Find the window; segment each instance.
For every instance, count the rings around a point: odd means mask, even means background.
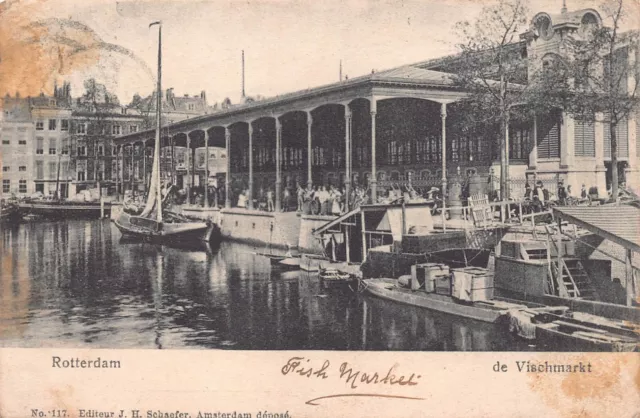
[[[8,179],[3,179],[2,184],[2,189],[3,193],[10,193],[11,185],[11,181]]]
[[[86,147],[84,146],[78,146],[77,149],[77,155],[80,156],[85,156],[86,154]]]
[[[55,155],[56,153],[56,140],[54,139],[50,139],[49,150],[49,155]]]
[[[9,172],[10,170],[10,166],[3,166],[3,172]]]
[[[44,179],[44,162],[42,161],[36,161],[36,178],[39,179]]]
[[[616,135],[618,158],[624,158],[628,157],[628,151],[629,147],[628,138],[628,123],[626,118],[618,122],[615,129]],[[611,133],[610,129],[609,116],[605,114],[604,127],[604,155],[605,159],[611,159]]]
[[[85,172],[83,171],[78,171],[77,174],[77,180],[80,181],[85,181]]]
[[[69,143],[68,139],[64,139],[62,142],[62,147],[61,154],[64,155],[68,155],[69,153]]]
[[[25,172],[27,171],[27,167],[25,166],[19,166],[19,171],[21,172]]]
[[[76,127],[76,133],[79,134],[86,134],[86,124],[84,123],[78,123]]]
[[[64,119],[62,120],[61,121],[61,130],[64,131],[68,131],[69,129],[69,120]]]
[[[27,193],[27,181],[25,180],[19,180],[19,188],[18,192],[21,193]]]
[[[538,118],[537,123],[537,134],[538,158],[560,158],[560,143],[561,139],[560,135],[561,113],[560,111],[552,111],[549,115],[545,115]]]
[[[575,156],[590,157],[595,157],[595,134],[594,123],[590,120],[584,120],[576,118],[574,131],[575,145]]]
[[[48,129],[51,131],[55,131],[57,127],[57,120],[55,119],[49,119],[49,124]]]
[[[19,140],[19,145],[26,145],[27,143],[27,141],[25,140]]]
[[[121,133],[121,126],[119,125],[113,125],[112,128],[112,134],[115,135],[120,135]]]
[[[36,124],[36,130],[44,130],[44,122],[42,121],[37,121]]]
[[[2,144],[5,145],[10,145],[10,140],[2,140]]]
[[[129,127],[129,131],[130,133],[134,133],[138,132],[138,125],[130,125]]]
[[[44,153],[43,150],[43,146],[44,138],[38,137],[36,140],[37,147],[36,148],[36,154],[42,155]]]
[[[57,176],[57,163],[55,162],[49,162],[48,165],[48,171],[49,179],[55,179]]]
[[[509,158],[515,160],[528,160],[530,132],[528,126],[524,126],[510,126],[509,139]]]
[[[100,145],[99,147],[98,145],[97,151],[97,155],[99,156],[103,156],[104,154],[104,149],[102,145]]]
[[[193,103],[189,103],[191,104],[188,104],[188,110],[192,111],[195,110],[195,105]]]

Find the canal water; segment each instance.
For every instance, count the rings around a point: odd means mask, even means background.
[[[1,226],[0,269],[0,347],[29,347],[147,348],[152,349],[201,348],[273,350],[297,349],[326,350],[524,351],[537,349],[495,326],[398,304],[347,291],[342,293],[322,291],[317,274],[302,272],[275,272],[270,267],[269,260],[255,253],[266,249],[226,241],[218,247],[173,248],[145,243],[122,242],[118,230],[107,220],[85,221],[68,220],[55,222],[35,221],[12,226]]]

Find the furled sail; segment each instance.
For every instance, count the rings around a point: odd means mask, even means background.
[[[157,185],[157,177],[159,173],[158,167],[155,166],[160,162],[154,158],[152,169],[152,173],[151,178],[149,189],[147,196],[147,201],[145,206],[140,216],[145,217],[149,217],[155,207],[157,196],[156,183]]]

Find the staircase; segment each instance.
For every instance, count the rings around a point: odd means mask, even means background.
[[[521,258],[524,260],[533,260],[548,261],[548,249],[544,243],[539,243],[534,241],[525,243],[521,246]]]
[[[557,259],[552,261],[553,266],[552,270],[554,273],[559,290],[560,296],[590,300],[595,300],[597,297],[595,289],[592,285],[588,276],[582,264],[579,259],[571,258],[562,258],[560,261],[561,266],[559,270]],[[558,269],[560,273],[558,276]]]

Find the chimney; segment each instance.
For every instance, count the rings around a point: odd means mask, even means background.
[[[342,81],[342,60],[340,60],[339,67],[339,81]]]
[[[567,13],[566,0],[563,0],[563,5],[561,11],[562,14],[566,14]]]

